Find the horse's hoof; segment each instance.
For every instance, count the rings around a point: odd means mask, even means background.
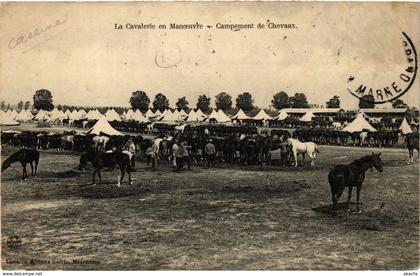
[[[358,210],[357,213],[360,214],[363,212],[360,210]]]
[[[351,212],[352,211],[349,207],[347,210],[347,212]]]

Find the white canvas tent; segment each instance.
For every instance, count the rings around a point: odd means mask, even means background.
[[[92,128],[87,131],[86,134],[102,135],[103,134],[111,136],[115,135],[118,136],[124,135],[122,133],[116,130],[110,125],[105,117],[101,117],[95,124]]]
[[[181,109],[179,112],[180,116],[187,116],[188,114],[184,111],[186,110]]]
[[[203,119],[207,118],[207,115],[202,112],[201,109],[197,109],[195,112],[197,116],[202,118]]]
[[[17,111],[13,109],[11,111],[10,109],[6,112],[12,119],[16,119],[15,118],[18,114],[18,112]]]
[[[364,118],[363,113],[359,113],[354,120],[343,129],[343,131],[346,131],[351,133],[356,132],[360,132],[364,130],[367,130],[371,132],[376,132],[377,130],[369,124],[369,122]]]
[[[191,110],[186,120],[188,122],[199,122],[203,121],[204,118],[203,117],[198,115],[194,110]]]
[[[121,121],[121,119],[118,113],[113,109],[109,109],[105,114],[105,118],[109,121]]]
[[[310,111],[309,111],[303,115],[299,120],[303,122],[308,122],[312,121],[312,120],[315,115]]]
[[[131,117],[131,119],[136,121],[139,122],[148,122],[148,119],[137,109],[133,114]]]
[[[31,121],[33,117],[33,115],[29,112],[31,111],[26,110],[22,110],[15,118],[15,120],[22,122],[24,122]]]
[[[0,111],[0,125],[9,126],[18,125],[21,124],[14,120],[13,115],[13,114]]]
[[[231,120],[222,110],[218,110],[218,111],[213,110],[209,116],[208,119],[210,120],[212,119],[219,123],[226,123],[231,121]]]
[[[102,116],[102,115],[96,108],[95,110],[91,110],[86,114],[86,118],[89,120],[99,120]]]
[[[288,114],[286,111],[282,111],[279,113],[280,114],[276,116],[276,119],[281,121],[286,119],[289,115]]]
[[[238,120],[247,120],[252,118],[250,117],[244,113],[245,112],[241,109],[239,109],[239,111],[231,118]]]
[[[133,120],[133,117],[135,113],[132,109],[130,109],[125,113],[124,118],[125,116],[125,120]]]
[[[44,110],[39,110],[39,111],[34,118],[36,120],[41,121],[48,120],[49,118],[48,112]]]
[[[175,122],[181,120],[181,118],[179,114],[179,112],[173,112],[175,113],[168,112],[168,114],[167,115],[163,115],[162,121],[167,122]]]
[[[405,135],[413,132],[405,117],[404,118],[399,128],[400,131],[401,129],[402,134]]]
[[[251,119],[258,120],[270,120],[273,118],[267,114],[264,109],[262,109]]]
[[[152,117],[156,116],[154,112],[150,109],[149,108],[145,114],[144,114],[147,119],[148,117],[148,119]]]

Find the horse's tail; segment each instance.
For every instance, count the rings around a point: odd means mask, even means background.
[[[315,146],[315,149],[316,153],[320,153],[319,148],[316,144]]]

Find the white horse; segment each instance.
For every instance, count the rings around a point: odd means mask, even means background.
[[[297,167],[298,163],[298,154],[302,154],[303,156],[303,162],[305,158],[305,153],[307,153],[311,159],[311,167],[315,166],[316,153],[319,153],[318,146],[313,142],[307,142],[303,143],[296,139],[290,138],[287,139],[287,143],[290,147],[291,146],[294,158],[295,167]]]

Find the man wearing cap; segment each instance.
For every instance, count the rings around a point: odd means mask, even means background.
[[[208,143],[205,146],[205,153],[207,162],[207,166],[209,167],[212,165],[214,166],[215,157],[216,153],[216,150],[214,144],[212,143],[212,139],[209,139]]]

